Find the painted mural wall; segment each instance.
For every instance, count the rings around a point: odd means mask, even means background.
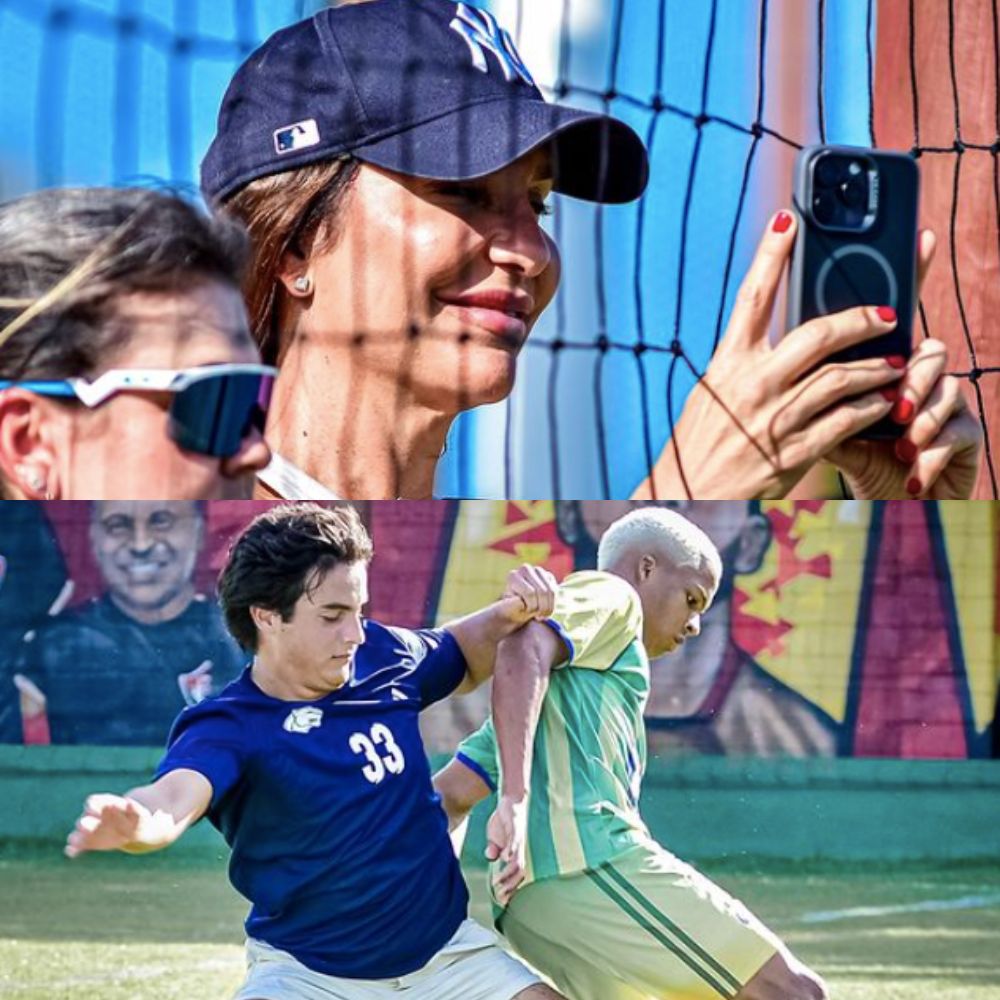
[[[778,502],[695,501],[669,503],[702,526],[722,552],[726,578],[697,640],[652,664],[652,696],[646,714],[653,754],[793,755],[955,758],[999,756],[994,733],[998,684],[998,505],[991,502]],[[217,502],[201,505],[187,502],[7,503],[0,518],[0,742],[159,745],[179,710],[217,692],[245,666],[245,656],[227,636],[212,593],[231,538],[267,502]],[[615,501],[402,501],[357,503],[375,539],[369,614],[388,623],[414,627],[443,623],[495,599],[509,570],[525,560],[545,565],[558,576],[595,565],[597,542],[606,526],[635,504]],[[425,714],[424,731],[429,750],[447,752],[487,714],[489,690],[442,702]]]

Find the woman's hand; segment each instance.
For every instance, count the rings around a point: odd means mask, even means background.
[[[893,311],[875,307],[859,307],[808,322],[790,332],[772,349],[767,338],[778,288],[794,242],[796,220],[787,212],[779,212],[772,221],[739,292],[727,330],[704,375],[691,392],[674,433],[657,462],[652,479],[643,483],[633,496],[638,499],[677,497],[746,499],[784,496],[810,467],[842,443],[890,413],[905,362],[902,357],[869,359],[842,363],[824,363],[824,359],[844,349],[890,331],[896,325]]]
[[[790,332],[772,349],[767,334],[780,281],[794,242],[795,219],[783,211],[773,219],[740,290],[727,330],[704,376],[693,389],[673,434],[654,470],[655,496],[746,499],[784,496],[817,461],[826,457],[842,470],[858,498],[969,497],[975,481],[982,445],[981,431],[966,407],[956,379],[945,375],[946,351],[940,341],[923,340],[908,363],[900,356],[842,363],[825,362],[833,353],[889,331],[896,325],[891,307],[859,307],[808,322]],[[858,440],[855,435],[889,414],[909,428],[899,443]],[[918,265],[918,290],[933,258],[934,236],[927,230],[921,234]],[[654,496],[649,479],[634,494],[638,500]]]
[[[892,419],[907,427],[904,435],[896,441],[847,440],[832,450],[828,457],[843,473],[855,497],[865,499],[927,498],[932,499],[964,499],[971,496],[976,481],[984,441],[981,427],[969,410],[957,378],[945,374],[947,359],[946,348],[939,340],[925,339],[915,348],[898,388],[898,395],[891,412]],[[922,286],[934,254],[935,240],[931,231],[923,231],[920,242],[918,288]]]

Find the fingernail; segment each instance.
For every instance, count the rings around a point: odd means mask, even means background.
[[[900,370],[905,368],[907,361],[904,356],[896,355],[886,357],[887,363],[892,367]]]
[[[881,389],[880,392],[887,401],[894,402],[898,399],[899,395],[898,387],[894,386],[888,386]]]
[[[906,491],[913,496],[917,495],[921,492],[922,488],[920,480],[915,477],[911,477],[906,484]]]
[[[876,309],[877,314],[882,321],[888,323],[892,323],[896,322],[897,316],[895,309],[890,306],[881,306]]]
[[[914,403],[907,398],[903,397],[898,399],[894,405],[890,415],[893,421],[899,424],[907,424],[912,419],[915,409]]]
[[[895,451],[897,456],[901,462],[908,465],[912,463],[916,457],[918,450],[917,446],[910,440],[903,438],[896,442]]]
[[[787,232],[793,222],[791,214],[785,211],[781,211],[777,215],[774,220],[772,227],[773,232],[781,234]]]

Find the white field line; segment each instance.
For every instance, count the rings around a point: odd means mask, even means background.
[[[1000,906],[1000,892],[990,894],[970,895],[948,900],[927,900],[910,904],[904,904],[885,906],[867,906],[825,911],[817,911],[804,914],[795,922],[803,924],[819,924],[868,917],[875,917],[924,912],[935,912]]]

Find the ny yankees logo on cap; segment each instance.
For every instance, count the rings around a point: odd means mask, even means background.
[[[484,49],[491,51],[499,61],[506,80],[511,83],[517,77],[530,86],[534,86],[534,82],[516,49],[508,32],[500,27],[493,15],[486,11],[468,7],[464,2],[457,5],[457,15],[450,23],[449,27],[458,33],[468,44],[475,67],[483,73],[489,73],[488,65]]]

